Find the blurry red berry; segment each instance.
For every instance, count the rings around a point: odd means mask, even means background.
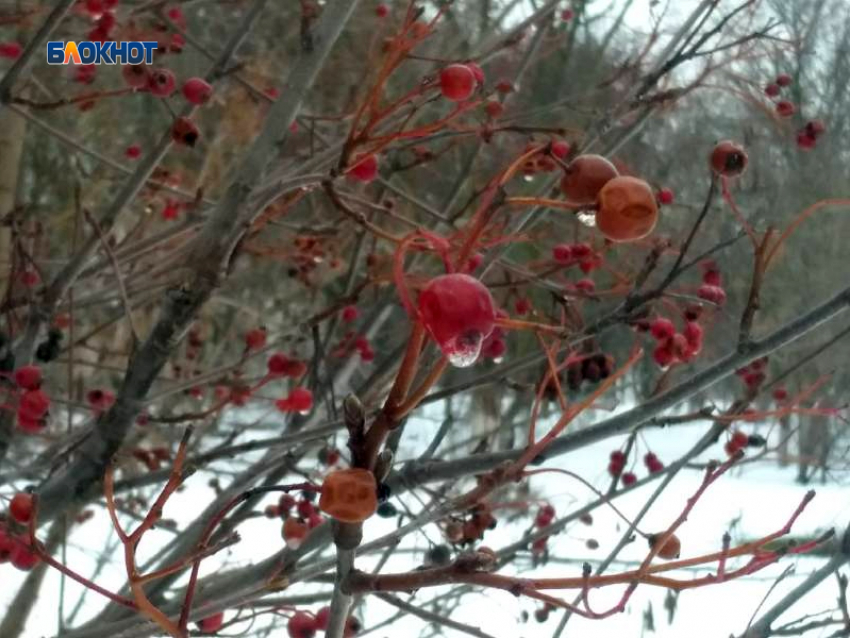
[[[621,481],[624,486],[629,486],[634,484],[638,480],[635,474],[631,472],[625,472],[620,477]]]
[[[783,118],[787,118],[792,116],[795,113],[796,109],[793,103],[787,100],[781,100],[776,103],[776,111],[779,116]]]
[[[6,42],[0,42],[0,58],[11,59],[17,59],[23,51],[23,47],[19,43],[12,41],[8,41]]]
[[[298,611],[289,620],[287,626],[287,631],[290,638],[311,638],[317,633],[317,625],[315,617],[303,611]]]
[[[657,317],[650,322],[650,333],[657,341],[664,341],[673,337],[676,331],[672,321],[664,317]]]
[[[265,346],[267,339],[267,332],[265,328],[260,327],[249,330],[245,335],[245,339],[246,349],[251,350],[257,350],[262,348]]]
[[[224,618],[224,614],[222,611],[199,620],[197,623],[199,630],[208,633],[213,633],[218,631],[223,626]]]
[[[765,94],[769,97],[774,97],[778,96],[781,91],[781,87],[775,83],[771,83],[766,86],[764,90]]]
[[[672,190],[668,188],[661,188],[658,192],[658,200],[660,204],[665,205],[669,205],[673,203],[674,199],[674,195]]]
[[[784,73],[777,76],[775,83],[781,87],[786,87],[792,84],[792,77],[788,74]]]
[[[34,390],[39,388],[42,382],[42,373],[40,367],[33,365],[29,365],[14,370],[14,379],[16,384],[21,388],[27,390]]]
[[[378,176],[378,163],[377,158],[374,154],[370,154],[363,157],[356,158],[356,163],[348,170],[347,174],[355,180],[367,183],[372,181]]]
[[[147,79],[147,86],[151,94],[157,97],[168,97],[173,93],[176,87],[176,80],[174,75],[170,70],[161,68],[152,69]]]
[[[195,105],[201,105],[206,103],[210,98],[213,92],[213,87],[202,78],[194,77],[185,81],[182,87],[182,91],[183,95],[188,102]]]
[[[33,498],[31,494],[23,492],[19,492],[13,496],[10,502],[9,511],[10,517],[19,523],[24,524],[28,523],[32,517],[33,511]]]

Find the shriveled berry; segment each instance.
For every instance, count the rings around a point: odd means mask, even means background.
[[[627,242],[639,240],[651,233],[658,221],[658,206],[651,188],[645,181],[629,176],[620,176],[609,180],[599,191],[596,218],[596,225],[600,232],[608,239],[615,242]]]
[[[710,163],[712,170],[717,174],[729,178],[738,176],[744,172],[748,162],[748,156],[742,147],[734,142],[727,140],[716,143],[710,157]]]
[[[578,155],[568,166],[560,184],[561,189],[569,201],[582,205],[594,204],[602,188],[611,180],[620,174],[611,162],[599,155]]]
[[[209,100],[213,92],[213,87],[207,82],[201,78],[197,77],[193,77],[185,81],[182,87],[182,92],[185,99],[190,103],[196,105],[203,105]]]
[[[460,102],[469,99],[476,87],[476,79],[475,74],[471,68],[467,65],[461,64],[453,64],[446,67],[440,72],[439,81],[441,93],[445,98],[456,102]]]
[[[495,328],[496,314],[493,300],[489,290],[478,280],[468,275],[454,273],[436,277],[431,280],[419,296],[418,305],[420,315],[427,330],[453,365],[460,367],[472,365],[478,358],[484,341]]]
[[[194,122],[189,117],[181,116],[174,120],[171,131],[171,136],[173,141],[178,144],[193,148],[200,136],[200,131]]]
[[[158,68],[150,71],[147,81],[147,87],[151,94],[157,97],[168,97],[173,93],[176,87],[176,80],[174,75],[169,69]]]

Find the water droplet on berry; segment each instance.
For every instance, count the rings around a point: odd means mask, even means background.
[[[584,225],[591,228],[596,226],[596,216],[595,212],[589,211],[579,211],[576,216],[577,220]]]
[[[478,360],[482,347],[484,339],[480,332],[473,330],[467,332],[452,340],[446,343],[441,344],[441,348],[444,354],[452,365],[456,367],[463,368],[471,366]]]

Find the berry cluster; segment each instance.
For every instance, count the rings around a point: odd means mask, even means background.
[[[595,384],[609,377],[612,373],[614,369],[614,361],[612,357],[603,353],[599,353],[583,357],[580,361],[575,361],[569,364],[566,369],[566,378],[568,388],[573,391],[579,391],[584,382]]]
[[[637,327],[639,331],[648,331],[658,344],[653,351],[653,359],[659,367],[664,368],[680,363],[688,362],[694,359],[701,351],[703,343],[703,329],[696,319],[689,320],[687,312],[685,322],[681,332],[677,332],[674,323],[666,317],[658,317],[650,321],[644,321],[638,322]]]

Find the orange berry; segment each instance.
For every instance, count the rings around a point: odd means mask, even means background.
[[[658,551],[656,555],[661,558],[669,560],[680,557],[681,543],[679,539],[676,535],[671,535],[664,544]],[[661,541],[665,534],[664,533],[648,535],[648,540],[650,547],[654,549],[657,544]]]
[[[319,508],[325,513],[341,522],[356,523],[364,521],[374,514],[377,509],[377,485],[374,475],[368,470],[356,468],[334,471],[327,475],[322,486]]]
[[[625,242],[634,241],[647,236],[654,228],[658,219],[658,207],[655,196],[651,188],[645,181],[633,177],[621,176],[609,180],[599,192],[596,225],[600,232],[608,239],[615,242]]]
[[[561,189],[570,201],[579,204],[590,204],[594,203],[602,187],[612,179],[618,176],[618,172],[614,165],[602,156],[596,155],[582,155],[577,157],[568,165],[566,173],[561,181]]]

